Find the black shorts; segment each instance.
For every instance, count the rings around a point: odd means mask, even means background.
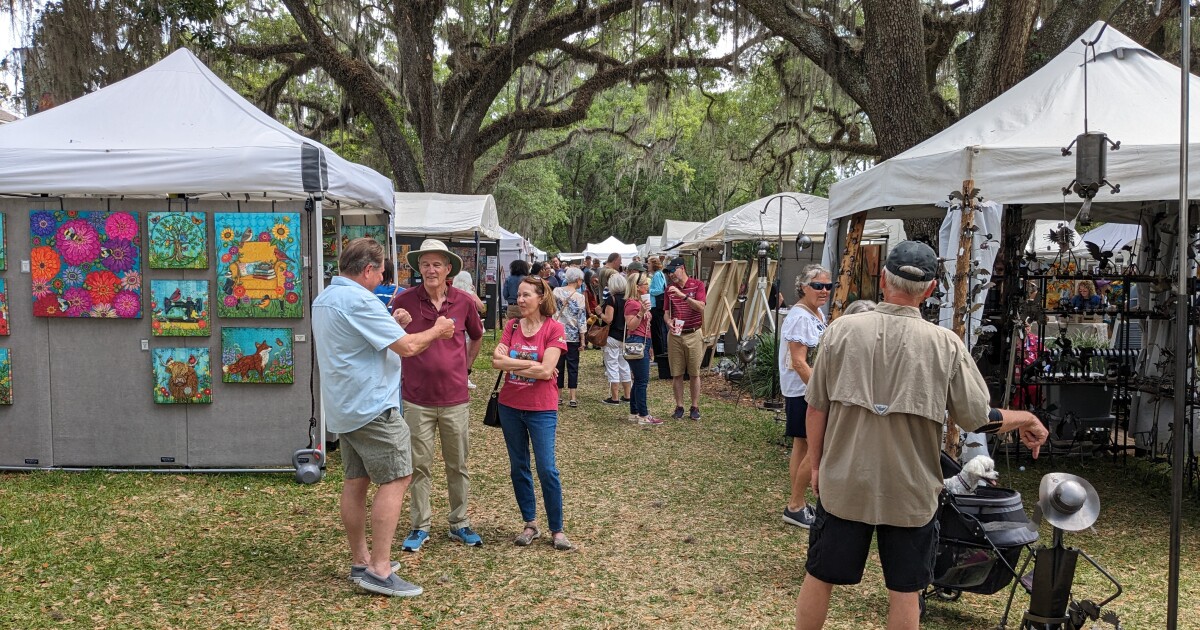
[[[840,585],[856,584],[861,581],[874,532],[878,533],[878,546],[886,587],[892,591],[904,593],[921,591],[931,582],[939,531],[936,517],[924,526],[911,528],[869,524],[842,519],[826,512],[818,500],[815,520],[809,531],[809,543],[806,569],[809,574],[829,584]]]
[[[785,410],[786,420],[785,437],[807,439],[806,424],[806,418],[808,405],[804,396],[798,397],[785,397]]]

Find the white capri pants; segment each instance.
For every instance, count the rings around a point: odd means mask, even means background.
[[[623,355],[623,341],[609,336],[603,351],[605,372],[609,383],[627,383],[632,381],[630,367]]]

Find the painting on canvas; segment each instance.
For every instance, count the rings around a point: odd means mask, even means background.
[[[387,226],[383,225],[343,225],[341,229],[341,243],[343,251],[350,241],[358,238],[367,237],[372,238],[382,246],[384,246],[386,251],[387,243],[386,232]]]
[[[66,317],[141,318],[141,276],[140,272],[141,242],[137,213],[49,210],[36,210],[30,212],[31,246],[30,260],[34,315],[40,317]]]
[[[202,347],[176,347],[174,348],[154,348],[152,352],[154,383],[154,402],[162,404],[212,403],[212,381],[209,349]]]
[[[153,336],[210,336],[211,321],[210,316],[209,281],[173,280],[150,280],[151,295],[152,331]]]
[[[206,269],[208,265],[207,240],[207,214],[200,212],[148,212],[149,260],[149,267],[163,269]]]
[[[12,377],[10,351],[8,348],[0,348],[0,404],[13,405],[12,382]]]
[[[223,317],[299,318],[303,315],[302,290],[300,281],[300,215],[296,213],[220,213],[213,215],[217,236],[217,315]]]
[[[9,329],[9,318],[7,294],[7,289],[5,279],[0,279],[0,334],[5,336],[10,334]]]
[[[228,383],[293,383],[294,373],[293,338],[290,328],[238,328],[224,327],[222,331],[222,381]]]
[[[6,246],[7,242],[7,237],[6,214],[0,212],[0,270],[7,270],[7,250]]]

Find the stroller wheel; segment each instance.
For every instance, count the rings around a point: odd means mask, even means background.
[[[953,602],[961,598],[962,591],[948,588],[937,588],[934,592],[934,594],[940,601]]]

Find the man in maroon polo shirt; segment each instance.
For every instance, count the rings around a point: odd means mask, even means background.
[[[419,332],[433,326],[440,316],[455,321],[455,335],[436,341],[422,354],[405,359],[406,376],[402,382],[402,397],[405,407],[405,418],[411,433],[413,477],[410,493],[411,531],[401,547],[406,551],[417,552],[429,537],[432,517],[430,502],[434,433],[440,434],[442,454],[445,463],[450,509],[448,517],[450,539],[472,546],[482,546],[483,540],[471,527],[467,512],[469,489],[468,455],[469,409],[468,371],[481,349],[482,323],[472,297],[454,288],[450,281],[462,268],[462,260],[438,239],[426,239],[419,249],[408,253],[409,264],[420,273],[422,284],[395,297],[393,306],[406,310],[412,319],[405,332]]]
[[[701,416],[698,406],[700,391],[700,367],[705,349],[701,330],[706,299],[706,288],[702,281],[688,276],[683,258],[678,257],[667,263],[664,269],[668,283],[665,293],[668,302],[665,317],[669,332],[668,339],[668,356],[673,378],[673,388],[676,407],[672,415],[676,420],[684,417],[683,398],[683,376],[687,372],[690,382],[690,409],[688,413],[691,420],[699,420]]]

